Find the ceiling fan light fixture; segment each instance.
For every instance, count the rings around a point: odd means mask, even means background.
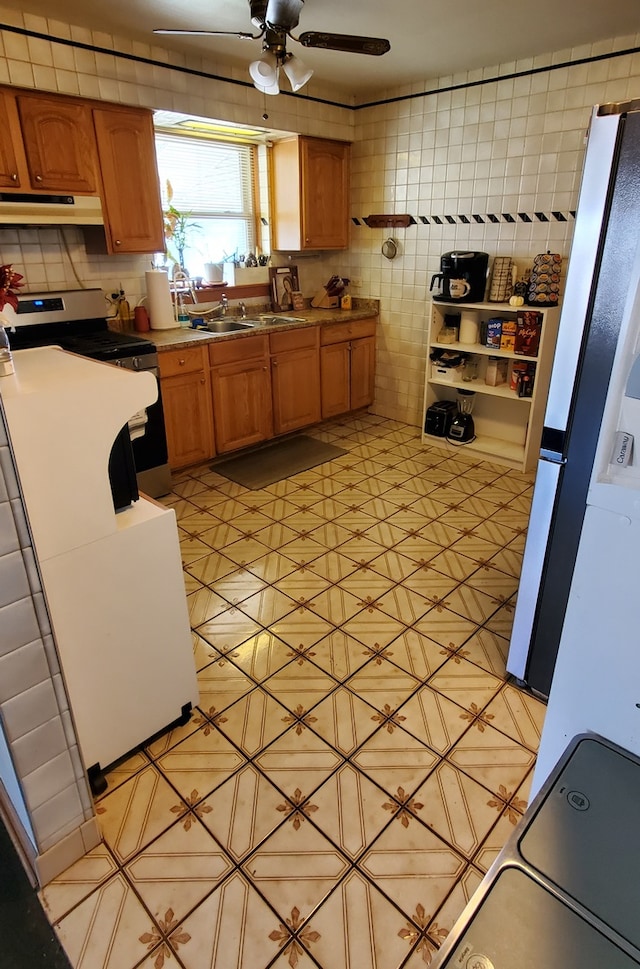
[[[287,54],[283,62],[283,68],[291,85],[292,90],[296,92],[306,84],[314,73],[312,69],[308,68],[301,60],[292,54]]]
[[[273,85],[265,86],[254,82],[254,87],[261,93],[269,95],[278,95],[280,92],[279,83],[277,78]]]
[[[278,87],[278,62],[275,54],[268,51],[264,54],[262,58],[251,63],[249,67],[249,73],[254,84],[259,90],[264,90],[268,93],[278,93],[278,91],[273,92],[266,90],[274,86]]]

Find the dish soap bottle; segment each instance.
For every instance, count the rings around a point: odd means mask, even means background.
[[[15,373],[15,369],[7,333],[5,327],[0,324],[0,376],[6,376]]]
[[[177,300],[177,321],[180,327],[186,328],[190,327],[190,319],[185,307],[183,297],[181,293],[178,293]]]

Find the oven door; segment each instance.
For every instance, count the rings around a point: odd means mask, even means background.
[[[124,426],[118,434],[111,449],[108,466],[110,483],[114,506],[116,512],[127,508],[139,498],[139,492],[131,440],[128,425]]]
[[[141,491],[151,497],[157,498],[170,493],[172,485],[169,466],[161,391],[157,368],[149,368],[158,381],[158,401],[146,408],[146,421],[143,432],[140,436],[134,430],[132,444],[138,484]]]

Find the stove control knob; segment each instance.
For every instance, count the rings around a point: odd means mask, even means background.
[[[140,358],[136,356],[132,358],[132,365],[134,370],[140,370],[141,366]]]

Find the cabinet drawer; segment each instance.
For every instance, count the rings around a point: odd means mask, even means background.
[[[270,335],[270,348],[272,354],[291,351],[301,349],[310,349],[318,346],[318,326],[301,328],[291,331],[272,333]]]
[[[320,340],[322,346],[375,335],[376,327],[376,323],[375,319],[366,319],[342,323],[333,323],[321,325],[320,330]]]
[[[238,362],[248,362],[267,358],[269,349],[268,336],[266,335],[236,338],[209,346],[209,354],[211,366],[218,366]]]
[[[158,352],[158,366],[161,377],[168,377],[186,373],[199,371],[207,368],[206,347],[192,347]]]

